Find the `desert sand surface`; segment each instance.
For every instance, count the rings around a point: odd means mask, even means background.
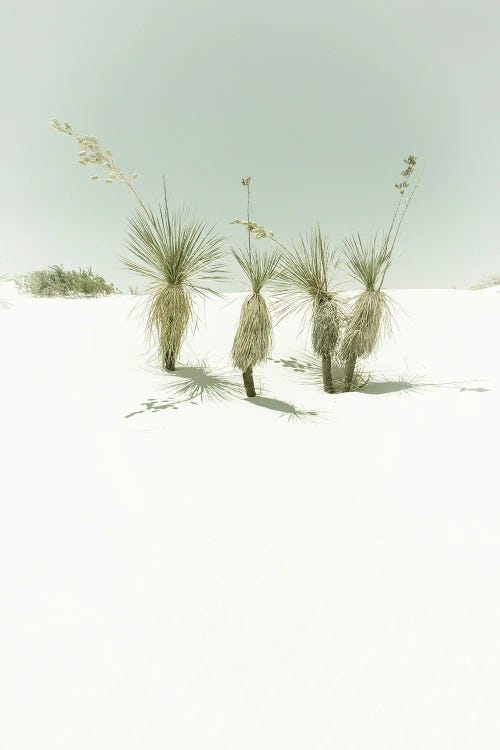
[[[499,490],[500,290],[404,290],[390,292],[397,305],[397,329],[365,366],[371,380],[360,393],[324,395],[300,318],[287,318],[276,327],[273,359],[255,370],[258,398],[246,400],[239,374],[230,368],[230,348],[244,294],[230,294],[200,305],[198,325],[182,349],[182,365],[175,374],[162,373],[145,341],[139,310],[144,298],[124,295],[95,299],[31,299],[7,290],[10,304],[0,311],[1,516],[0,747],[11,750],[487,750],[500,747],[500,494]]]

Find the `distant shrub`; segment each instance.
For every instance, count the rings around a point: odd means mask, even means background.
[[[471,289],[476,290],[484,289],[495,286],[500,286],[500,274],[494,274],[494,275],[484,278],[478,283],[471,287]]]
[[[65,270],[62,266],[53,265],[44,270],[35,271],[16,278],[16,284],[22,293],[38,297],[96,297],[121,293],[112,283],[107,283],[104,278],[94,273],[92,269]]]
[[[9,307],[9,302],[1,296],[0,297],[0,309],[5,309]],[[8,280],[8,276],[6,274],[0,273],[0,290],[4,282],[5,284]]]

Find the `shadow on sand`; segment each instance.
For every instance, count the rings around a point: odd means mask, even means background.
[[[322,386],[322,377],[321,364],[318,358],[311,354],[304,353],[300,357],[294,356],[287,358],[276,359],[272,360],[275,363],[292,370],[301,376],[301,380],[312,385],[318,385]]]
[[[240,395],[242,391],[241,385],[229,374],[222,371],[209,368],[206,363],[199,363],[198,365],[189,367],[180,367],[174,371],[165,374],[169,381],[165,387],[169,397],[161,400],[153,398],[148,399],[140,404],[141,408],[124,416],[128,418],[148,412],[155,413],[162,410],[171,409],[176,409],[182,404],[189,403],[193,405],[210,401],[223,401]]]
[[[288,421],[315,421],[320,418],[320,412],[316,411],[311,411],[301,410],[291,403],[277,399],[264,396],[258,396],[251,398],[245,398],[247,402],[255,406],[273,411],[278,412],[280,417],[286,417]]]
[[[126,415],[125,419],[149,412],[154,413],[165,410],[172,409],[177,410],[181,404],[197,405],[201,403],[227,400],[241,396],[242,392],[242,384],[234,379],[233,375],[220,370],[210,369],[205,362],[189,367],[180,367],[172,373],[161,372],[169,380],[164,387],[169,397],[163,399],[153,398],[148,399],[140,404],[140,408]],[[320,412],[314,411],[301,410],[291,403],[265,396],[244,399],[255,406],[277,412],[280,417],[284,417],[290,421],[313,421],[320,418]]]
[[[179,382],[170,384],[170,390],[176,397],[191,400],[199,399],[201,401],[222,401],[240,395],[242,391],[242,385],[235,380],[233,376],[221,370],[210,369],[207,364],[201,363],[195,366],[187,367],[180,367],[168,375]]]
[[[487,392],[491,389],[475,385],[479,382],[477,381],[468,381],[430,382],[423,378],[406,374],[395,380],[369,381],[358,391],[363,394],[380,395],[395,393],[404,394],[409,394],[413,392],[422,392],[445,388],[462,392]]]
[[[362,385],[354,390],[366,395],[408,394],[419,391],[429,391],[440,388],[456,389],[462,392],[487,392],[491,389],[479,385],[482,381],[475,380],[469,381],[429,382],[424,375],[404,372],[395,380],[378,380],[376,376],[372,377],[360,371],[357,371],[359,380]],[[295,356],[274,360],[274,362],[292,370],[302,376],[302,381],[317,386],[322,386],[321,364],[317,358],[309,354],[304,354],[299,357]],[[343,368],[334,365],[332,371],[335,387],[338,393],[342,393],[343,375]]]

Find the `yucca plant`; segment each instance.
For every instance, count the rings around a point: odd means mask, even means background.
[[[254,232],[250,220],[250,176],[241,180],[247,191],[247,222],[235,221],[246,226],[248,234],[248,243],[246,248],[232,251],[233,255],[250,283],[252,290],[243,303],[238,326],[232,348],[232,361],[234,367],[241,370],[247,398],[256,396],[253,374],[254,366],[264,361],[270,356],[272,347],[272,318],[262,291],[265,286],[275,278],[278,272],[281,254],[278,250],[256,252],[252,247],[251,236]]]
[[[232,348],[232,361],[234,367],[241,370],[247,397],[254,397],[256,394],[253,376],[253,367],[266,359],[270,356],[272,347],[272,319],[265,299],[262,294],[262,288],[275,277],[280,259],[280,253],[276,251],[264,251],[258,255],[254,252],[249,252],[247,248],[239,251],[233,250],[233,254],[250,283],[252,291],[246,298],[243,303],[238,326]]]
[[[194,315],[194,300],[198,297],[205,297],[212,294],[221,296],[211,285],[225,278],[225,268],[222,260],[225,254],[224,238],[217,235],[204,221],[190,217],[183,211],[170,211],[165,190],[163,200],[156,214],[150,208],[140,211],[130,219],[127,247],[131,257],[122,258],[125,268],[143,277],[147,283],[148,303],[146,325],[149,337],[157,343],[162,362],[166,370],[174,371],[188,326]]]
[[[347,266],[353,278],[362,285],[363,291],[354,298],[346,324],[341,349],[341,356],[345,364],[345,391],[352,389],[357,360],[371,355],[376,348],[383,333],[390,331],[392,319],[392,302],[382,288],[387,271],[392,261],[394,247],[404,217],[418,185],[418,180],[408,198],[404,198],[410,185],[408,181],[414,170],[417,161],[415,156],[411,154],[404,161],[406,167],[401,173],[403,180],[395,185],[400,197],[389,229],[379,241],[376,237],[368,243],[363,242],[359,233],[344,241],[344,254]]]
[[[334,289],[334,276],[337,265],[336,255],[318,226],[306,236],[300,238],[299,242],[283,253],[283,267],[275,285],[279,300],[278,308],[282,316],[298,310],[310,311],[311,331],[311,341],[314,352],[321,357],[324,392],[331,393],[335,391],[332,376],[332,359],[338,343],[343,319],[343,310],[341,298]]]
[[[157,343],[163,365],[168,370],[174,370],[189,323],[194,318],[194,302],[195,298],[217,293],[211,285],[225,278],[225,270],[222,259],[225,254],[223,238],[215,234],[213,227],[208,227],[204,221],[190,217],[183,211],[170,212],[164,183],[163,202],[156,213],[143,202],[134,186],[137,174],[127,175],[116,162],[110,150],[103,148],[96,136],[80,135],[67,121],[61,122],[54,118],[51,125],[55,130],[75,138],[79,147],[79,163],[84,166],[90,165],[105,170],[104,182],[108,184],[119,183],[126,185],[137,200],[140,208],[136,215],[129,219],[129,230],[127,247],[131,256],[122,259],[125,267],[146,279],[147,283],[148,302],[146,327],[149,335]],[[100,179],[99,174],[93,174],[90,179],[96,182]]]
[[[390,330],[392,319],[392,303],[389,297],[381,288],[389,257],[386,236],[379,243],[376,237],[369,244],[363,243],[360,234],[344,241],[346,264],[353,278],[363,286],[363,291],[355,297],[345,327],[340,353],[345,365],[345,390],[349,391],[352,387],[357,359],[368,357],[375,349],[383,332]]]

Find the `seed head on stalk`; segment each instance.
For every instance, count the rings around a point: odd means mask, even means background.
[[[115,161],[111,151],[102,147],[98,139],[94,136],[82,135],[75,131],[69,122],[65,121],[61,122],[54,117],[51,122],[51,126],[56,130],[64,134],[75,137],[80,149],[78,154],[79,162],[82,166],[90,165],[103,169],[105,173],[105,177],[103,181],[107,184],[118,183],[123,183],[129,188],[143,210],[147,213],[148,210],[142,201],[133,184],[138,176],[135,172],[128,177]],[[95,172],[90,178],[93,181],[99,181],[101,176]]]

